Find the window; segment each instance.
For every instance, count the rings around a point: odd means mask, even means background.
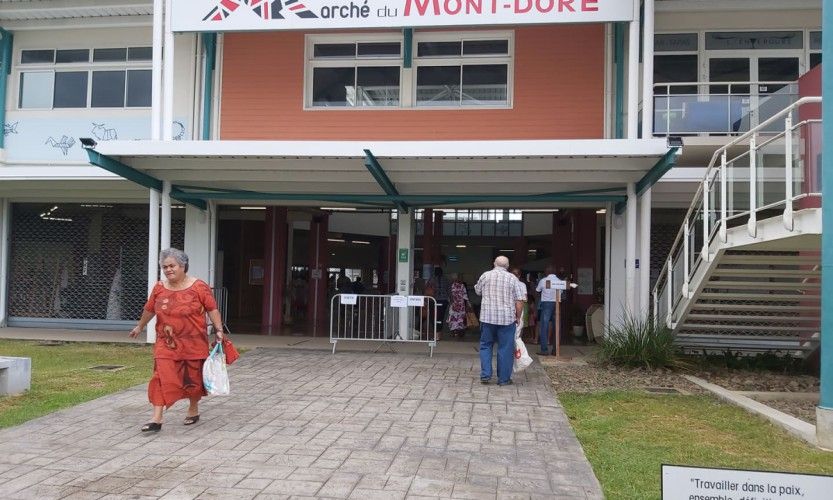
[[[511,57],[510,50],[510,40],[508,36],[503,37],[464,39],[430,39],[417,42],[414,63],[416,70],[416,91],[415,106],[423,107],[509,106],[510,101],[509,90]]]
[[[811,69],[822,63],[822,31],[811,31],[809,34],[809,69]]]
[[[395,107],[400,105],[401,51],[401,41],[384,40],[377,41],[337,43],[313,42],[310,61],[311,65],[311,87],[308,104],[314,107]]]
[[[697,85],[679,85],[683,83],[695,83],[699,80],[698,75],[698,33],[681,33],[679,34],[657,34],[654,38],[655,42],[654,73],[655,95],[666,95],[697,94]]]
[[[401,35],[371,35],[365,40],[351,40],[342,35],[316,35],[307,38],[307,80],[305,105],[309,108],[358,108],[362,109],[428,107],[505,107],[510,105],[511,57],[511,33],[502,32],[497,35],[481,33],[420,33],[414,38],[413,69],[403,69],[403,43]]]
[[[72,49],[46,49],[22,50],[20,54],[18,104],[19,109],[43,109],[105,107],[113,108],[136,107],[151,107],[151,74],[150,63],[153,50],[149,47],[118,48]]]

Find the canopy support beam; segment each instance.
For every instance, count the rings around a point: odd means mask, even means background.
[[[368,170],[386,194],[392,197],[400,196],[398,191],[390,179],[377,159],[369,149],[363,149],[366,156],[364,164]],[[391,199],[401,212],[408,212],[408,205],[401,200]]]

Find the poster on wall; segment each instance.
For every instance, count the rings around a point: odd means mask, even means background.
[[[363,29],[419,27],[545,24],[625,22],[634,20],[634,0],[375,0],[371,2],[360,0],[178,0],[172,3],[171,29],[175,32],[212,32],[329,29]]]

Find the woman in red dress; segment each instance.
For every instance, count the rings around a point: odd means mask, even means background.
[[[156,341],[154,347],[154,371],[148,386],[148,398],[153,407],[152,421],[142,427],[143,432],[155,432],[161,430],[163,409],[171,407],[178,400],[187,398],[191,402],[183,424],[192,425],[199,420],[199,400],[206,394],[202,380],[202,366],[210,351],[205,317],[207,312],[220,342],[223,338],[223,324],[212,291],[204,281],[188,276],[188,256],[180,250],[171,248],[160,252],[160,264],[166,280],[158,282],[152,291],[137,326],[131,330],[130,337],[137,337],[152,318],[156,316]]]

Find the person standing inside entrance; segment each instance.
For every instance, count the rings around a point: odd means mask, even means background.
[[[556,302],[560,295],[560,290],[556,290],[556,284],[563,282],[554,274],[552,265],[548,265],[545,269],[545,275],[538,283],[536,290],[540,295],[538,320],[540,328],[539,333],[539,344],[540,346],[539,355],[549,355],[548,341],[550,324],[554,324],[554,317]]]
[[[499,256],[495,259],[493,270],[483,273],[475,286],[475,292],[482,297],[480,313],[481,338],[480,343],[481,383],[488,384],[492,376],[492,354],[495,343],[497,343],[497,373],[498,385],[508,385],[513,383],[511,379],[514,359],[514,337],[516,325],[520,322],[523,308],[523,300],[518,285],[518,279],[508,271],[509,261],[506,256]]]

